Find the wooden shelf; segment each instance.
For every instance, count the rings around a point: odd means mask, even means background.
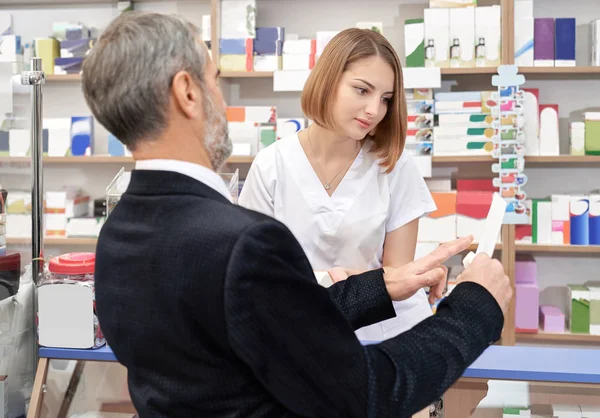
[[[129,157],[99,156],[73,156],[71,157],[44,157],[43,162],[46,164],[54,165],[67,164],[133,164],[134,162],[133,158]],[[31,163],[31,157],[0,157],[0,164],[6,163],[15,164],[22,164]],[[250,156],[232,156],[227,161],[228,163],[235,164],[245,164],[253,162],[254,157]]]
[[[531,164],[561,164],[565,163],[572,164],[570,163],[576,164],[581,163],[585,164],[594,163],[600,163],[600,156],[596,156],[588,155],[584,156],[570,155],[560,155],[558,156],[536,156],[526,157],[526,163]]]
[[[519,67],[518,69],[519,73],[524,74],[552,74],[571,75],[580,74],[596,74],[600,75],[600,66],[596,67],[592,66],[582,66],[580,67]]]
[[[480,67],[476,68],[441,68],[441,75],[465,75],[486,74],[492,75],[497,73],[497,67]]]
[[[536,252],[559,253],[591,254],[600,253],[600,246],[590,246],[568,245],[549,245],[529,244],[515,243],[515,250],[518,252]]]
[[[495,160],[490,156],[432,156],[432,164],[439,164],[462,163],[493,163]]]
[[[560,155],[558,156],[531,156],[525,158],[526,164],[534,164],[532,165],[545,164],[551,165],[560,164],[587,164],[596,163],[600,164],[600,156],[586,156],[564,155]],[[490,156],[432,156],[432,163],[436,164],[467,163],[494,163],[496,160]]]
[[[536,334],[524,333],[516,333],[516,340],[520,343],[552,343],[575,344],[600,344],[600,335],[578,334],[566,333],[562,334],[554,333],[546,333],[541,331]]]
[[[95,246],[97,242],[97,238],[76,238],[54,237],[45,237],[44,240],[44,245],[59,246]],[[7,245],[31,245],[32,241],[31,238],[7,238]]]
[[[80,82],[82,78],[81,79],[81,74],[68,74],[66,75],[46,75],[46,82]]]
[[[221,72],[219,77],[222,78],[273,78],[273,72],[259,72],[255,71],[245,72],[227,72]]]

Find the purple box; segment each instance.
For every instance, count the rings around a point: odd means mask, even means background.
[[[543,66],[554,66],[555,52],[555,21],[551,18],[534,18],[534,65]]]
[[[256,33],[255,37],[257,40],[272,41],[283,41],[285,38],[285,31],[284,27],[256,27]]]
[[[526,284],[537,284],[537,267],[535,259],[529,254],[517,254],[515,264],[515,283]]]
[[[275,55],[279,56],[282,55],[283,41],[267,41],[255,39],[254,44],[254,51],[255,55]]]
[[[516,289],[515,294],[516,303],[515,320],[515,327],[517,332],[537,332],[539,327],[539,289],[537,284],[526,283],[524,284],[520,283],[515,285]]]
[[[60,52],[61,58],[79,57],[83,57],[92,49],[95,44],[96,40],[94,39],[80,39],[78,40],[68,40],[60,42]]]
[[[550,333],[565,333],[565,317],[561,310],[557,307],[552,305],[542,305],[540,308],[540,325],[543,331]]]
[[[55,58],[54,74],[78,74],[82,71],[83,57],[73,57],[71,58]]]

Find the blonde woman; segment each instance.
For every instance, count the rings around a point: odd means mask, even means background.
[[[254,160],[239,198],[240,205],[270,215],[285,224],[300,242],[314,270],[329,270],[336,267],[361,271],[387,266],[400,266],[414,260],[419,218],[436,208],[428,189],[412,158],[403,151],[407,127],[407,115],[401,67],[395,51],[383,36],[370,30],[348,29],[341,32],[328,43],[306,82],[301,99],[303,114],[314,122],[310,127],[294,135],[284,138],[260,152]],[[357,336],[365,340],[385,340],[407,330],[432,314],[426,293],[422,289],[410,299],[394,303],[397,317],[356,330]]]

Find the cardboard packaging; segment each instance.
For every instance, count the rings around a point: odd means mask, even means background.
[[[424,51],[425,43],[425,28],[424,19],[409,19],[405,21],[404,31],[405,47],[405,67],[425,67],[425,49]]]
[[[475,39],[476,43],[475,52],[475,67],[495,67],[500,65],[502,56],[501,51],[502,30],[501,21],[501,10],[500,6],[490,6],[486,7],[475,7]]]
[[[438,67],[445,68],[449,66],[449,9],[424,9],[425,38],[424,46],[425,60],[425,67]]]

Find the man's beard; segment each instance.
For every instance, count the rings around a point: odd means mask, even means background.
[[[232,143],[228,135],[228,131],[226,113],[218,110],[209,94],[205,94],[204,101],[204,111],[206,116],[205,125],[205,131],[204,144],[206,149],[212,166],[215,171],[219,170],[232,152]]]

